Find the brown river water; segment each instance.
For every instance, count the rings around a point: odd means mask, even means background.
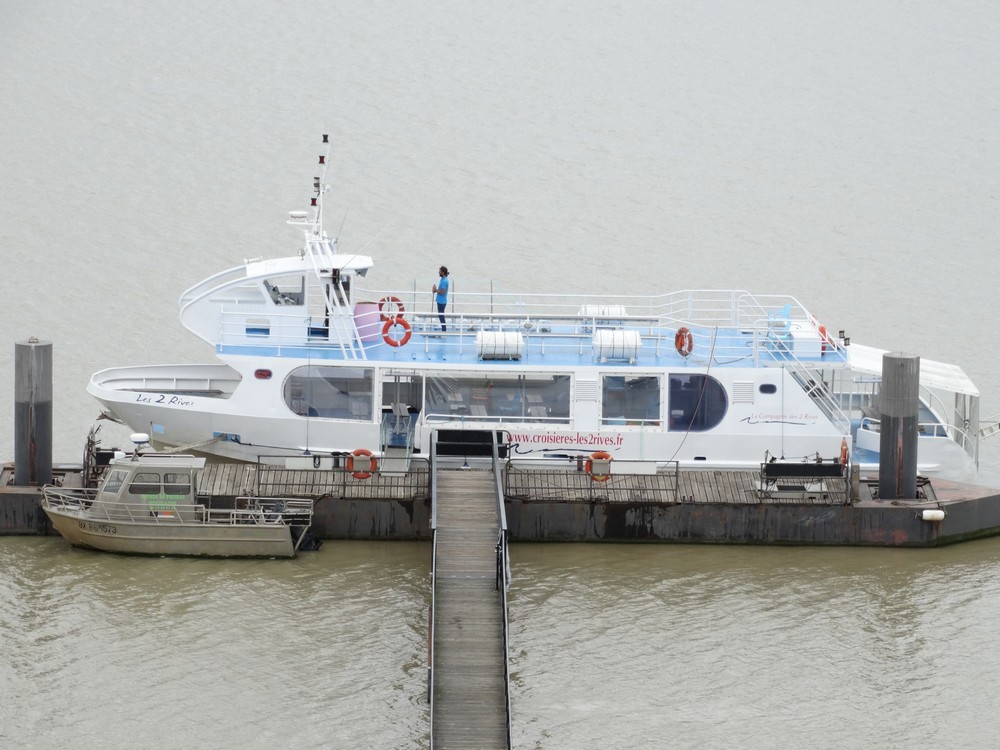
[[[13,394],[13,344],[32,335],[54,342],[56,461],[77,462],[97,405],[84,391],[91,372],[120,364],[211,362],[214,353],[177,323],[176,299],[187,287],[248,257],[285,255],[298,246],[284,212],[307,207],[320,133],[332,134],[330,223],[344,248],[374,256],[373,284],[429,287],[444,262],[456,286],[643,294],[678,288],[733,288],[796,296],[828,326],[864,343],[960,364],[982,391],[982,415],[1000,413],[1000,378],[991,333],[998,311],[1000,212],[1000,13],[992,2],[920,7],[905,3],[682,2],[350,2],[305,6],[261,0],[238,4],[0,2],[0,273],[6,292],[0,394]],[[1000,743],[1000,658],[994,644],[1000,613],[1000,539],[935,550],[900,550],[623,545],[513,545],[510,607],[515,747],[522,748],[983,748]],[[0,538],[0,746],[34,748],[427,748],[426,674],[430,547],[421,543],[334,543],[290,561],[214,561],[122,558],[71,549],[59,538]],[[1000,487],[1000,439],[982,443],[981,482]],[[0,459],[14,456],[10,419],[0,431]]]

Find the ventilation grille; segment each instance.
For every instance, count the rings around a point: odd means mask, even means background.
[[[577,400],[582,401],[598,401],[599,388],[597,380],[578,380],[576,386],[576,392]]]
[[[755,386],[754,382],[740,381],[735,381],[733,384],[732,398],[734,403],[750,404],[754,403]]]

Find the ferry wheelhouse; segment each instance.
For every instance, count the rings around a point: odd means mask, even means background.
[[[530,456],[572,461],[599,452],[646,467],[673,462],[692,468],[754,468],[768,456],[794,460],[845,457],[862,466],[878,464],[881,350],[861,345],[824,325],[794,297],[737,290],[689,289],[648,296],[495,293],[489,290],[451,293],[443,327],[428,289],[377,288],[368,284],[373,258],[341,251],[323,228],[323,182],[318,179],[313,212],[291,212],[288,224],[303,232],[303,247],[292,257],[250,260],[192,286],[179,297],[181,324],[215,348],[217,364],[120,367],[96,372],[87,388],[111,417],[150,435],[156,447],[189,446],[225,458],[253,461],[262,455],[312,456],[313,465],[330,465],[349,453],[368,455],[404,471],[412,457],[427,453],[435,434],[446,436],[459,455],[498,436],[511,457]],[[922,473],[968,474],[978,463],[979,391],[958,366],[921,359],[918,467]]]

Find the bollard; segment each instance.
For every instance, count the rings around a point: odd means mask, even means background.
[[[52,344],[33,337],[15,344],[15,413],[14,417],[15,473],[15,484],[19,486],[42,485],[52,482],[52,407],[53,389]]]
[[[919,405],[919,357],[902,353],[884,353],[882,363],[882,382],[879,398],[880,424],[879,499],[916,499],[917,440]]]

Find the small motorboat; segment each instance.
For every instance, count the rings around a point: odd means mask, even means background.
[[[313,501],[309,499],[238,497],[229,508],[214,508],[198,502],[198,479],[207,459],[195,455],[146,452],[141,449],[150,441],[146,434],[133,434],[132,439],[137,446],[131,456],[121,453],[111,460],[97,488],[66,488],[50,485],[43,487],[41,506],[56,529],[71,545],[118,553],[165,556],[243,557],[291,558],[296,555],[312,522]]]

